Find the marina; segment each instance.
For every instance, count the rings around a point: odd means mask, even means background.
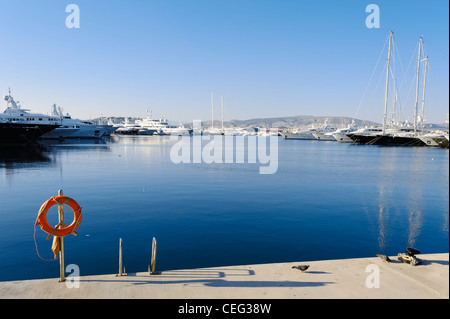
[[[436,0],[425,4],[402,0],[368,4],[353,1],[196,1],[135,1],[89,2],[67,4],[3,1],[0,5],[3,49],[0,54],[0,195],[0,298],[10,305],[13,299],[145,299],[152,313],[185,317],[221,317],[236,314],[265,314],[278,319],[282,304],[291,316],[301,309],[299,299],[449,299],[449,88],[448,3]],[[410,309],[401,314],[415,315]]]

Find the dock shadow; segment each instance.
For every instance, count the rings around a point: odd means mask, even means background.
[[[331,274],[330,272],[318,271],[309,271],[305,272],[305,274]]]
[[[236,288],[274,288],[317,287],[332,284],[334,282],[315,282],[307,280],[308,274],[328,274],[328,272],[316,271],[310,271],[303,274],[299,274],[298,281],[267,281],[259,280],[255,281],[250,278],[256,274],[252,269],[237,269],[229,268],[222,271],[208,270],[186,270],[170,271],[164,272],[158,275],[139,275],[135,273],[128,273],[127,276],[121,277],[128,283],[134,285],[173,285],[179,284],[184,285],[201,284],[208,287],[225,288],[225,287]],[[100,279],[81,279],[80,282],[118,282],[117,279],[106,280]],[[245,277],[248,276],[250,280],[228,280],[224,278],[241,277]]]
[[[427,260],[419,259],[422,261],[420,265],[419,263],[419,266],[422,265],[424,266],[434,264],[439,264],[445,266],[449,266],[449,261],[443,260]]]

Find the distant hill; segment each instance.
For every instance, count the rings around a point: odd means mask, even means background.
[[[244,120],[232,120],[223,122],[225,127],[259,127],[263,128],[296,129],[300,129],[312,127],[319,127],[326,123],[337,128],[347,127],[348,125],[353,123],[355,127],[374,126],[382,124],[375,122],[346,117],[320,116],[299,115],[298,116],[267,118],[259,118]],[[115,123],[123,123],[126,119],[123,117],[104,117],[93,119],[91,120],[98,123],[106,123],[109,121]],[[441,124],[426,124],[426,127],[433,129],[448,129],[448,123]],[[202,121],[202,125],[205,127],[211,127],[211,121]],[[221,121],[215,119],[214,124],[215,127],[221,127]],[[183,124],[187,127],[192,127],[192,122]],[[133,122],[139,118],[129,118],[129,122]],[[173,121],[173,124],[178,125],[179,123]]]
[[[224,122],[224,126],[229,127],[253,127],[276,128],[284,129],[295,128],[304,128],[314,126],[318,127],[326,123],[337,128],[346,127],[353,122],[355,126],[366,126],[379,125],[379,123],[346,117],[316,116],[301,115],[299,116],[268,118],[260,118],[245,120],[233,120]],[[211,121],[206,121],[201,123],[205,126],[211,126]],[[214,120],[214,125],[218,127],[222,122]]]

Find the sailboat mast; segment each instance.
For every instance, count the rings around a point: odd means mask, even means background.
[[[421,119],[421,126],[423,132],[424,111],[425,100],[425,96],[426,82],[427,72],[428,60],[428,56],[424,59],[425,61],[425,67],[424,76],[423,91],[422,102]]]
[[[421,52],[422,41],[422,37],[420,37],[419,40],[418,58],[417,69],[416,89],[415,109],[414,112],[414,135],[417,135],[417,118],[419,94],[419,84],[420,72]]]
[[[222,119],[222,134],[224,131],[224,103],[223,96],[221,96],[221,103]]]
[[[214,100],[213,93],[211,93],[211,100],[212,114],[211,129],[215,128],[214,127]]]
[[[389,40],[388,58],[387,63],[386,81],[385,100],[385,105],[383,119],[383,126],[382,133],[385,134],[387,117],[388,96],[389,79],[390,67],[391,53],[392,39],[393,31],[390,31]]]

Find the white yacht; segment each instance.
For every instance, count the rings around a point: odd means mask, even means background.
[[[259,136],[279,136],[279,130],[277,129],[263,128],[259,128],[257,134]]]
[[[135,122],[135,126],[140,128],[138,132],[138,135],[188,135],[192,135],[192,130],[185,128],[180,122],[180,126],[169,125],[168,120],[163,117],[157,120],[152,118],[152,112],[147,110],[147,117],[141,120],[138,120]]]
[[[224,131],[224,135],[227,136],[243,136],[245,134],[245,130],[241,128],[225,128]]]
[[[431,132],[418,137],[428,146],[435,147],[447,148],[449,144],[448,133],[449,132]]]
[[[32,144],[44,134],[56,129],[61,125],[61,121],[58,117],[35,113],[29,113],[30,110],[21,108],[19,102],[14,100],[10,91],[8,95],[4,96],[4,99],[7,103],[7,107],[5,111],[0,114],[0,145],[25,145]]]
[[[130,122],[128,118],[125,118],[125,122],[122,124],[116,124],[116,129],[114,133],[114,134],[121,135],[137,135],[140,130],[141,132],[142,128],[140,126]]]
[[[342,128],[335,131],[334,132],[326,133],[326,135],[331,135],[337,141],[341,143],[350,143],[354,141],[346,135],[357,130],[349,125],[347,128]]]
[[[335,141],[335,139],[331,134],[327,134],[327,133],[331,133],[335,131],[337,129],[329,125],[325,124],[325,125],[314,132],[312,132],[312,134],[315,138],[316,139],[320,141]]]
[[[299,130],[289,133],[285,133],[285,139],[300,140],[313,140],[317,139],[312,135],[312,130]]]
[[[61,107],[58,107],[54,104],[51,111],[52,116],[60,118],[63,124],[58,128],[50,132],[43,135],[43,139],[55,139],[78,138],[100,138],[104,136],[109,135],[112,129],[112,125],[98,125],[91,122],[78,119],[72,119],[70,115],[67,113],[64,115]]]
[[[205,130],[204,133],[206,135],[223,135],[225,134],[224,130],[218,128],[210,127],[210,128]]]
[[[360,128],[353,132],[350,132],[346,134],[348,138],[352,139],[353,142],[359,143],[361,135],[362,136],[372,136],[374,137],[383,133],[383,128],[381,127],[374,127],[376,126],[369,127],[365,126],[367,127]]]
[[[311,129],[307,130],[300,130],[294,131],[290,133],[285,133],[285,139],[300,140],[317,140],[317,138],[312,134],[325,130],[324,134],[325,133],[332,131],[330,127],[326,124],[325,123],[323,127],[317,128],[312,127]]]

